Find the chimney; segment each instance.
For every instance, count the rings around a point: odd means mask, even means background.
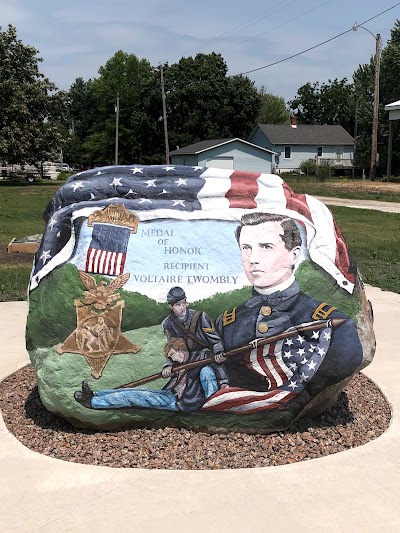
[[[291,116],[290,119],[291,127],[293,128],[297,128],[297,118],[293,116]]]

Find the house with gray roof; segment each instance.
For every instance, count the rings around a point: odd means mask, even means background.
[[[355,149],[355,140],[341,125],[297,125],[296,120],[292,118],[292,124],[258,124],[247,140],[259,146],[277,153],[275,171],[280,173],[298,170],[302,161],[311,159],[320,164],[328,163],[335,169],[352,169]]]
[[[171,164],[193,166],[221,168],[253,172],[271,173],[272,169],[275,165],[275,154],[273,150],[265,148],[239,138],[223,139],[206,140],[174,150],[170,154],[171,160]]]

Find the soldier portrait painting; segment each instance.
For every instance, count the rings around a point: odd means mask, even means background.
[[[353,373],[362,362],[362,350],[355,323],[328,302],[320,302],[303,293],[292,272],[299,257],[302,242],[300,232],[294,220],[286,216],[260,212],[253,212],[243,216],[236,230],[236,237],[239,247],[244,271],[252,286],[252,297],[243,304],[223,312],[216,320],[216,328],[226,352],[241,347],[249,346],[240,353],[226,359],[225,364],[229,378],[230,386],[257,391],[268,391],[279,389],[295,392],[308,391],[311,397],[333,382],[338,383]],[[289,332],[288,338],[258,346],[258,342],[284,333]],[[334,319],[340,319],[338,327],[333,327]]]

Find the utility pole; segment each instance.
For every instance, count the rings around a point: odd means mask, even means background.
[[[115,165],[119,165],[119,156],[118,158],[119,150],[119,143],[118,145],[119,139],[119,115],[120,111],[119,98],[119,93],[117,93],[117,101],[115,107],[116,120],[115,133]]]
[[[371,156],[370,174],[369,176],[370,180],[375,181],[376,171],[377,147],[378,124],[379,104],[379,86],[380,64],[380,57],[381,37],[379,33],[376,37],[375,70],[374,97],[373,124],[372,133]]]
[[[164,78],[163,67],[164,66],[160,65],[161,88],[162,97],[163,115],[164,130],[165,144],[166,164],[169,165],[170,161],[169,151],[168,130],[167,122],[166,101],[165,89],[164,82]]]
[[[352,31],[357,31],[359,27],[363,29],[373,36],[376,42],[375,61],[375,71],[374,92],[373,115],[372,135],[371,142],[371,155],[370,166],[369,179],[373,181],[375,180],[376,172],[377,148],[378,121],[379,119],[379,88],[380,66],[380,58],[381,38],[380,34],[375,35],[367,28],[355,22],[352,27]]]

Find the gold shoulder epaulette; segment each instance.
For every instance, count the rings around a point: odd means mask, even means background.
[[[222,317],[223,322],[223,326],[225,326],[235,322],[236,316],[236,311],[237,307],[235,307],[231,310],[226,310],[223,314],[223,319]]]
[[[215,331],[215,327],[212,323],[212,326],[208,328],[202,328],[202,331],[205,333],[214,333]]]
[[[324,302],[319,305],[316,309],[312,315],[312,319],[317,320],[325,320],[333,311],[337,309],[338,308],[333,307],[329,307],[328,303]]]

